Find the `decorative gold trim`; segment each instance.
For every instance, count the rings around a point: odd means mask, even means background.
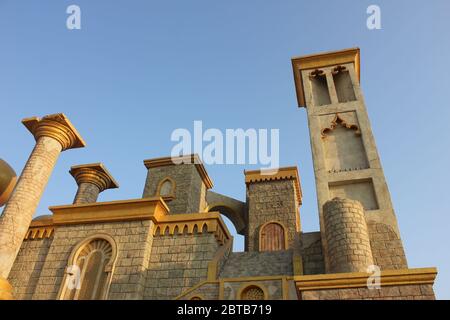
[[[9,282],[7,280],[0,276],[0,300],[12,300],[14,299],[12,294],[13,290],[13,288]]]
[[[156,220],[157,224],[155,227],[154,236],[172,236],[175,234],[185,234],[202,233],[205,231],[209,233],[214,233],[216,238],[220,244],[223,244],[231,239],[232,237],[229,232],[220,216],[220,212],[208,212],[210,213],[180,214],[167,215]]]
[[[76,261],[80,253],[84,248],[88,244],[92,241],[98,239],[102,239],[106,241],[110,244],[112,250],[111,254],[111,258],[109,262],[105,266],[105,270],[108,274],[108,276],[105,287],[102,294],[101,300],[106,300],[109,293],[109,290],[114,270],[118,255],[118,248],[117,243],[113,237],[106,233],[97,233],[86,238],[77,243],[73,250],[72,250],[67,263],[67,267],[74,265],[76,265]],[[67,290],[67,283],[66,279],[68,274],[69,273],[65,272],[64,277],[59,290],[58,295],[58,300],[63,300]]]
[[[168,207],[160,197],[149,197],[149,198],[92,203],[84,204],[78,204],[58,206],[48,207],[53,213],[53,220],[55,225],[77,224],[121,221],[136,220],[152,220],[155,222],[169,212]]]
[[[367,287],[367,279],[372,275],[368,273],[358,273],[346,273],[326,274],[316,275],[294,276],[294,280],[298,291],[316,290],[335,289],[346,288]],[[385,270],[381,271],[381,286],[405,285],[418,284],[433,284],[437,273],[437,268],[418,268],[415,269]]]
[[[296,275],[303,275],[304,272],[303,267],[303,261],[302,256],[294,252],[293,257],[293,274]]]
[[[119,185],[102,163],[90,163],[92,164],[87,164],[72,166],[69,172],[74,178],[78,186],[82,183],[88,183],[93,184],[97,186],[101,192],[107,189],[115,188],[119,188]]]
[[[50,226],[45,226],[47,227],[30,227],[27,232],[24,238],[24,240],[31,240],[49,238],[53,237],[54,231],[54,227]]]
[[[358,126],[358,125],[353,124],[349,124],[337,114],[336,114],[334,118],[331,123],[330,127],[325,128],[321,130],[321,135],[322,139],[326,138],[326,134],[330,131],[334,130],[338,125],[340,125],[347,129],[350,129],[355,131],[355,135],[361,135],[361,132]]]
[[[353,63],[355,67],[355,71],[359,81],[360,77],[360,48],[352,48],[338,51],[328,52],[291,58],[292,64],[298,104],[299,107],[306,107],[304,91],[304,86],[301,74],[301,70],[316,69],[336,65],[341,65],[347,63]]]
[[[264,296],[263,300],[268,300],[270,296],[269,295],[267,288],[262,284],[258,282],[255,283],[243,283],[238,290],[238,291],[235,297],[236,300],[243,300],[242,297],[242,295],[245,291],[246,290],[251,288],[254,287],[261,289],[263,292]]]
[[[43,118],[36,117],[26,118],[21,121],[27,129],[32,133],[36,140],[43,136],[50,137],[58,141],[61,145],[63,150],[74,148],[80,148],[86,146],[86,144],[78,132],[66,116],[62,113],[43,116]]]
[[[287,180],[291,179],[295,181],[296,193],[297,199],[300,205],[302,202],[302,192],[300,184],[300,180],[297,167],[295,165],[290,167],[285,167],[273,169],[264,169],[256,170],[244,171],[246,184],[258,182],[268,181],[283,180]]]
[[[284,249],[281,250],[287,250],[288,248],[288,238],[287,229],[283,223],[279,221],[275,220],[270,220],[261,225],[259,230],[258,245],[259,251],[262,252],[261,247],[261,242],[262,232],[263,228],[267,226],[269,224],[274,223],[279,225],[282,227],[284,235]]]
[[[288,300],[289,298],[289,286],[288,282],[287,277],[283,277],[282,280],[282,292],[283,300]]]
[[[208,189],[212,189],[213,185],[212,181],[206,171],[202,162],[197,154],[188,155],[176,157],[166,157],[150,159],[144,160],[144,164],[147,169],[158,167],[175,165],[184,164],[194,164],[198,172],[207,188]]]

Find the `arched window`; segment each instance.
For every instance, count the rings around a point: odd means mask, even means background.
[[[107,298],[114,265],[116,259],[117,251],[115,243],[113,239],[106,235],[98,235],[86,239],[76,246],[69,259],[67,268],[60,295],[60,299],[69,300],[102,300]]]
[[[243,300],[265,300],[266,298],[264,290],[260,287],[255,285],[250,285],[242,290],[240,295],[240,299]]]
[[[158,186],[158,195],[162,197],[174,197],[175,185],[175,183],[173,179],[169,178],[162,179]]]
[[[260,244],[259,242],[260,251],[269,251],[286,250],[286,238],[285,231],[284,227],[280,224],[276,222],[270,222],[263,225],[260,230]]]

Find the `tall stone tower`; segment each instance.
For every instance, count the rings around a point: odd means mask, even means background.
[[[327,239],[327,226],[324,212],[329,206],[323,207],[327,201],[336,198],[355,200],[362,204],[367,225],[374,263],[384,269],[398,269],[407,268],[406,260],[395,215],[371,128],[359,81],[360,77],[360,49],[349,49],[293,58],[292,62],[299,108],[304,106],[307,112],[317,192],[319,214],[323,248],[326,253],[331,249]],[[333,272],[329,256],[325,255],[326,272]]]

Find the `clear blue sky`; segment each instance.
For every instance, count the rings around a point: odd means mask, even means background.
[[[361,0],[315,1],[89,1],[85,0],[59,1],[0,1],[0,82],[1,134],[0,155],[20,173],[34,145],[34,139],[20,123],[21,118],[65,112],[88,143],[87,148],[67,151],[61,155],[36,214],[48,214],[48,206],[71,203],[77,187],[68,172],[71,165],[102,161],[122,186],[118,189],[104,192],[99,200],[138,198],[142,195],[146,172],[142,159],[169,155],[173,144],[169,136],[175,128],[192,128],[194,120],[201,120],[206,128],[279,128],[281,165],[295,165],[299,167],[304,195],[301,217],[304,231],[318,231],[316,198],[305,110],[297,108],[290,58],[294,56],[357,46],[361,48],[361,82],[379,151],[397,215],[410,267],[437,266],[440,272],[435,287],[438,298],[450,298],[450,270],[449,245],[450,207],[448,194],[450,156],[449,129],[450,112],[448,94],[450,86],[449,54],[450,50],[449,24],[450,4],[449,0],[417,1],[367,1]],[[215,184],[214,190],[244,200],[245,192],[243,170],[259,166],[215,165],[206,167]],[[71,4],[80,5],[82,12],[82,30],[66,30],[66,7]],[[381,6],[382,30],[369,31],[366,27],[366,9],[371,3]]]

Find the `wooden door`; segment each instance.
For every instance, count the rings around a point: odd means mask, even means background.
[[[284,228],[280,224],[276,223],[269,223],[262,227],[260,241],[261,241],[260,246],[260,251],[268,251],[285,250],[285,239]]]

